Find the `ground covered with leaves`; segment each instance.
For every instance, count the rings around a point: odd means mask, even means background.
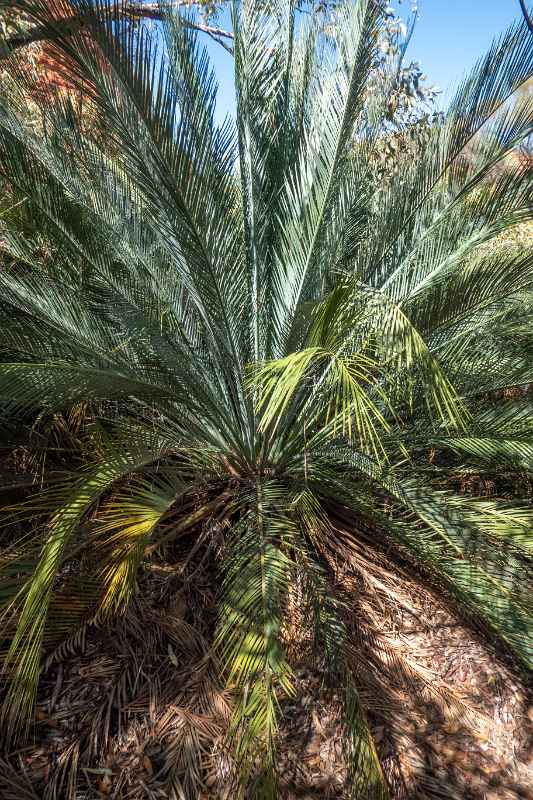
[[[160,561],[143,573],[135,602],[113,627],[88,623],[62,645],[48,652],[39,687],[37,708],[29,745],[4,746],[0,769],[0,796],[5,800],[91,800],[95,798],[159,798],[228,800],[233,797],[232,762],[225,745],[232,704],[231,691],[220,685],[209,648],[215,621],[215,579],[208,557],[185,559],[185,551],[172,553],[176,562]],[[524,681],[496,648],[490,649],[428,590],[411,580],[408,569],[389,562],[386,554],[369,556],[363,547],[348,563],[340,553],[336,579],[349,609],[360,694],[385,768],[392,799],[453,798],[460,800],[515,800],[532,797],[533,774],[531,728],[533,709]],[[341,699],[334,686],[326,686],[312,653],[309,631],[295,612],[285,636],[295,672],[295,696],[284,701],[278,753],[279,797],[287,800],[348,797],[348,786],[341,739]]]

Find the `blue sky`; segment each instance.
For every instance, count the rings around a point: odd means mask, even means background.
[[[466,71],[486,50],[494,37],[510,25],[514,20],[519,19],[521,14],[518,0],[419,0],[419,20],[407,56],[408,60],[419,60],[428,78],[428,83],[436,85],[443,91],[439,105],[444,103],[446,90],[456,85]],[[223,51],[221,47],[208,40],[206,43],[216,70],[219,82],[219,96],[217,106],[217,118],[222,119],[233,107],[233,65],[231,57]],[[397,0],[392,5],[405,15],[411,4],[406,0],[399,6]],[[221,18],[220,25],[224,26],[227,20]]]
[[[464,73],[488,48],[493,38],[522,16],[518,0],[419,0],[419,21],[408,52],[408,59],[420,61],[429,83],[437,85],[444,91],[457,84]]]

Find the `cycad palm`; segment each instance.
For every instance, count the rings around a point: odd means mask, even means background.
[[[368,88],[381,16],[374,0],[340,3],[335,31],[324,29],[321,15],[295,22],[295,2],[280,0],[265,15],[253,1],[234,4],[236,122],[217,127],[214,120],[215,79],[193,33],[171,13],[155,37],[119,23],[118,10],[104,2],[20,0],[38,23],[82,10],[88,30],[56,36],[57,55],[81,83],[107,137],[104,144],[88,136],[68,97],[61,95],[44,110],[44,136],[33,136],[13,98],[0,109],[0,170],[24,197],[56,246],[45,266],[30,259],[31,246],[13,231],[4,233],[17,265],[1,272],[3,362],[0,368],[1,415],[10,424],[89,400],[96,420],[88,436],[94,451],[80,472],[29,498],[18,512],[26,518],[46,514],[46,523],[11,548],[3,563],[5,615],[17,625],[6,662],[14,675],[5,710],[12,725],[25,721],[32,707],[54,589],[65,569],[94,547],[108,556],[91,580],[101,618],[124,607],[135,592],[137,571],[158,547],[201,522],[225,518],[219,624],[213,648],[236,699],[232,740],[245,784],[262,749],[266,768],[257,788],[275,795],[275,738],[280,697],[291,692],[291,666],[284,650],[285,614],[296,593],[312,622],[325,671],[346,693],[346,736],[353,767],[353,797],[387,794],[358,695],[342,600],[330,594],[328,574],[337,548],[373,543],[402,555],[512,649],[523,664],[531,662],[530,597],[527,586],[532,516],[527,509],[456,495],[447,489],[449,474],[529,472],[533,465],[531,409],[527,401],[495,401],[495,390],[530,383],[533,251],[486,247],[504,230],[531,217],[531,175],[525,171],[485,181],[495,165],[532,130],[532,99],[505,102],[533,71],[533,51],[526,25],[509,29],[461,86],[442,124],[435,125],[417,158],[377,185],[372,173],[387,106],[387,86]]]

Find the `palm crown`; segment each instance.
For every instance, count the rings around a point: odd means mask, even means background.
[[[141,566],[186,532],[198,532],[195,547],[209,548],[215,525],[222,533],[218,619],[213,654],[235,698],[230,734],[243,785],[250,779],[259,750],[266,754],[260,786],[275,794],[275,733],[281,697],[291,693],[292,669],[286,646],[289,609],[297,602],[307,615],[325,675],[344,689],[346,735],[354,796],[384,797],[387,791],[357,693],[358,668],[346,622],[350,612],[331,588],[336,565],[367,548],[388,548],[510,648],[523,664],[531,663],[529,564],[531,512],[525,507],[452,492],[450,475],[528,472],[532,467],[531,407],[525,398],[504,399],[497,391],[533,381],[530,357],[532,250],[490,246],[504,230],[531,218],[531,174],[526,169],[494,173],[494,167],[532,131],[532,98],[507,101],[533,71],[533,51],[526,26],[515,26],[501,37],[460,86],[443,120],[433,125],[416,156],[376,182],[374,165],[386,118],[389,83],[371,81],[381,9],[373,0],[339,3],[333,29],[318,15],[300,20],[292,0],[274,0],[267,10],[248,0],[233,5],[236,122],[215,123],[216,81],[206,56],[183,18],[169,11],[156,34],[122,24],[117,7],[104,2],[24,0],[19,5],[40,24],[83,12],[84,28],[57,31],[53,47],[105,137],[90,134],[70,95],[59,93],[43,107],[42,131],[38,136],[24,123],[25,74],[11,65],[21,88],[0,107],[0,171],[22,195],[52,244],[51,257],[36,260],[29,237],[6,227],[3,240],[16,261],[1,271],[3,360],[0,366],[0,401],[4,423],[26,429],[38,416],[88,403],[91,412],[79,471],[67,478],[51,470],[47,485],[9,513],[34,522],[3,556],[1,595],[10,643],[5,663],[13,676],[4,711],[13,726],[31,712],[42,651],[54,622],[54,591],[77,568],[97,619],[124,608],[135,594]]]

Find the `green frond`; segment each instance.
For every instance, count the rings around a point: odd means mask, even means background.
[[[330,424],[333,437],[341,433],[351,439],[355,438],[361,449],[384,455],[379,444],[379,430],[389,430],[389,425],[379,406],[386,407],[387,399],[374,375],[378,366],[371,358],[361,353],[342,355],[318,348],[310,348],[265,365],[260,369],[254,379],[260,387],[259,409],[262,413],[261,426],[266,429],[286,411],[296,392],[306,390],[311,398],[310,406],[320,404],[324,421]]]
[[[360,699],[353,683],[349,681],[346,690],[346,723],[348,730],[346,749],[346,755],[350,766],[348,779],[351,787],[349,796],[355,800],[359,798],[367,800],[388,800],[390,796],[384,774]]]
[[[451,591],[465,607],[502,637],[526,666],[531,666],[533,655],[533,641],[530,620],[533,609],[531,602],[530,557],[522,555],[521,551],[531,549],[531,515],[528,511],[491,503],[466,501],[403,482],[395,496],[415,513],[424,525],[418,525],[414,522],[388,522],[398,541],[412,551],[417,559],[446,580]]]
[[[284,355],[285,345],[303,303],[311,299],[326,278],[321,265],[325,242],[337,241],[342,237],[344,216],[357,189],[356,184],[347,182],[351,176],[348,167],[353,136],[363,108],[366,82],[371,66],[377,40],[375,34],[379,24],[379,9],[375,3],[363,0],[357,3],[341,2],[336,9],[338,28],[334,44],[324,44],[313,82],[309,84],[306,113],[309,123],[303,134],[305,143],[296,153],[296,160],[287,176],[280,202],[279,221],[283,227],[276,270],[280,275],[280,287],[284,294],[277,299],[274,311],[280,334],[278,355]]]
[[[99,613],[107,615],[124,609],[134,592],[137,573],[152,535],[167,512],[176,500],[178,489],[176,485],[155,476],[151,480],[144,478],[135,478],[119,488],[100,506],[97,519],[91,527],[91,535],[98,557],[104,560],[101,570],[101,579],[103,587]]]
[[[70,541],[77,531],[84,517],[101,496],[107,490],[120,478],[153,460],[156,452],[142,448],[132,448],[131,444],[118,447],[108,447],[107,453],[82,477],[53,490],[54,510],[46,526],[43,544],[34,569],[3,612],[4,618],[16,612],[17,625],[5,662],[11,673],[11,684],[4,712],[6,722],[10,731],[26,723],[33,707],[39,672],[41,652],[49,608],[54,594],[54,584],[68,552]],[[45,509],[51,499],[45,496],[32,503],[32,511]]]
[[[406,550],[422,568],[429,570],[436,580],[444,581],[448,589],[470,616],[498,634],[526,666],[530,665],[533,652],[530,619],[532,611],[530,577],[531,514],[528,509],[511,504],[457,496],[429,485],[426,477],[399,477],[392,468],[385,469],[365,456],[339,448],[337,459],[346,466],[350,465],[387,493],[381,504],[371,499],[369,491],[361,492],[359,485],[354,483],[350,502],[348,482],[339,480],[332,471],[328,475],[332,496],[359,507],[359,511],[391,534],[399,547]]]
[[[356,685],[353,667],[354,643],[350,641],[344,620],[354,612],[343,599],[333,596],[325,574],[318,563],[302,556],[298,560],[303,580],[302,587],[305,595],[304,610],[307,619],[313,624],[315,641],[318,653],[324,657],[324,681],[338,690],[342,703],[343,751],[348,770],[347,775],[348,796],[352,798],[388,800],[389,792],[383,770]],[[308,497],[305,504],[315,508],[315,503]],[[326,531],[329,526],[329,522],[325,520],[321,523]],[[316,522],[316,507],[314,512],[312,522]]]
[[[229,736],[235,741],[235,755],[241,782],[256,779],[265,797],[276,797],[276,774],[275,745],[280,694],[292,695],[291,671],[284,654],[281,639],[281,626],[294,566],[287,551],[295,534],[289,518],[280,515],[277,505],[284,495],[276,485],[259,483],[249,496],[242,499],[244,513],[242,522],[230,538],[228,555],[225,560],[220,621],[215,644],[227,673],[228,686],[236,693],[237,703]],[[252,778],[257,757],[262,765],[260,776]]]

